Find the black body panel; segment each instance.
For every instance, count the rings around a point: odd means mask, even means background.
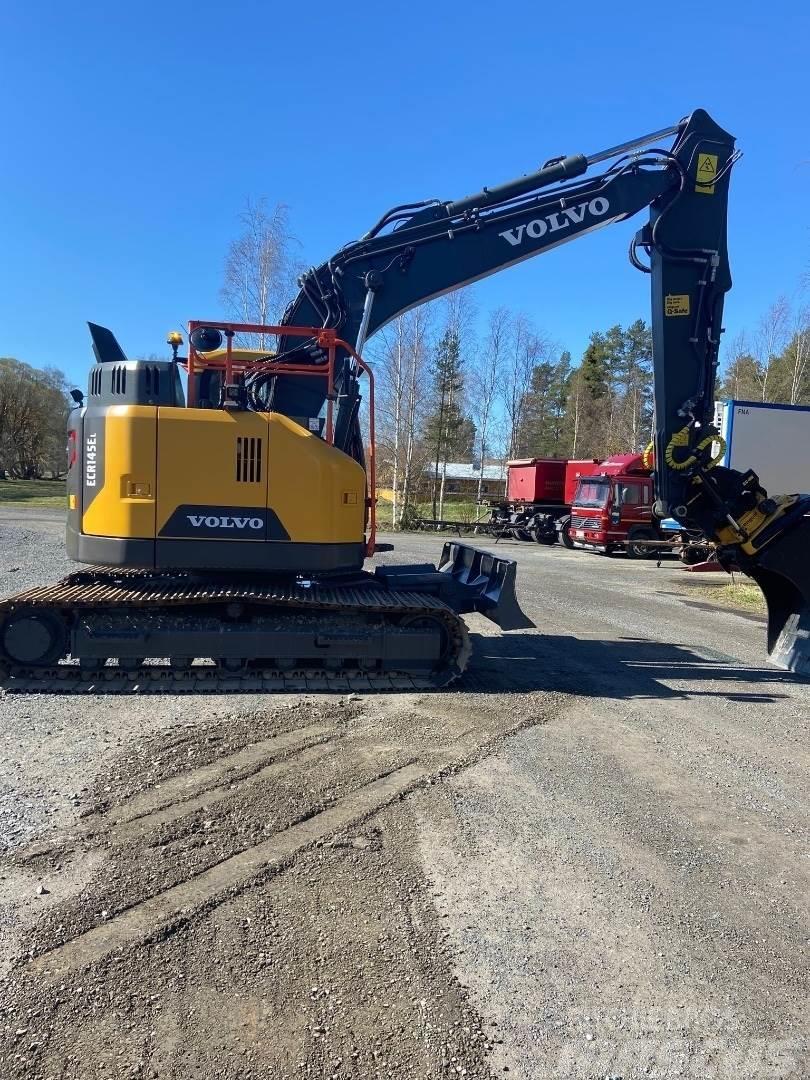
[[[155,542],[149,539],[118,538],[94,536],[80,533],[69,521],[66,532],[66,540],[67,554],[72,560],[88,564],[142,568],[154,568]]]
[[[359,543],[325,544],[317,543],[267,542],[172,539],[132,539],[83,535],[67,525],[67,554],[74,561],[95,565],[157,569],[184,569],[276,573],[287,575],[314,575],[342,570],[362,568],[365,555],[364,545]]]
[[[322,543],[268,542],[167,539],[157,539],[155,546],[155,565],[157,569],[185,569],[247,571],[258,571],[291,575],[311,575],[362,568],[366,547],[361,543]]]

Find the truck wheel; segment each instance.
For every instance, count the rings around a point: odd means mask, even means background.
[[[525,529],[521,528],[514,528],[512,531],[515,539],[522,541],[530,541],[532,538],[530,532]]]
[[[564,547],[572,550],[575,546],[570,534],[571,522],[569,517],[568,519],[564,519],[560,529],[560,539]]]
[[[556,531],[549,532],[544,530],[534,529],[532,535],[536,543],[547,546],[553,546],[556,542]]]
[[[653,541],[657,539],[655,533],[650,529],[642,527],[631,529],[628,535],[625,549],[628,557],[636,559],[653,557],[658,554],[655,549],[644,544],[637,544],[636,541]]]

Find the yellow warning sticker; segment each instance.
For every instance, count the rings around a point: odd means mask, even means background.
[[[665,296],[665,316],[688,316],[690,313],[690,298],[688,294],[670,294]]]
[[[696,178],[697,179],[696,188],[697,193],[713,194],[715,189],[714,184],[718,169],[718,155],[710,154],[698,154],[698,160]]]

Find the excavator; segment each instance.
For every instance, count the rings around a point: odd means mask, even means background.
[[[654,367],[654,512],[714,539],[722,565],[744,571],[759,583],[768,603],[768,651],[777,666],[810,675],[809,494],[768,494],[755,473],[723,468],[721,436],[712,423],[724,297],[731,286],[726,234],[729,177],[740,156],[733,138],[701,108],[671,126],[594,154],[555,156],[534,172],[453,201],[432,199],[394,206],[364,234],[300,277],[300,291],[274,326],[198,319],[189,323],[187,357],[179,356],[183,335],[170,333],[171,360],[129,360],[110,329],[89,323],[95,357],[86,397],[76,389],[68,430],[67,554],[84,567],[55,584],[26,591],[0,602],[0,667],[6,687],[40,690],[101,685],[146,689],[169,681],[172,688],[423,689],[445,686],[463,672],[471,652],[463,615],[477,610],[505,630],[532,627],[516,600],[514,561],[457,543],[446,544],[437,566],[381,564],[371,573],[363,564],[375,551],[373,371],[361,357],[368,338],[408,309],[644,210],[650,215],[630,243],[630,263],[650,276]],[[367,429],[359,407],[368,398]]]

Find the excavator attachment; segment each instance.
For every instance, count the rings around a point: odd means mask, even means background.
[[[745,569],[761,588],[766,600],[768,613],[768,652],[772,662],[783,669],[810,677],[810,516],[804,516],[796,526],[767,545],[757,557],[756,564]]]

